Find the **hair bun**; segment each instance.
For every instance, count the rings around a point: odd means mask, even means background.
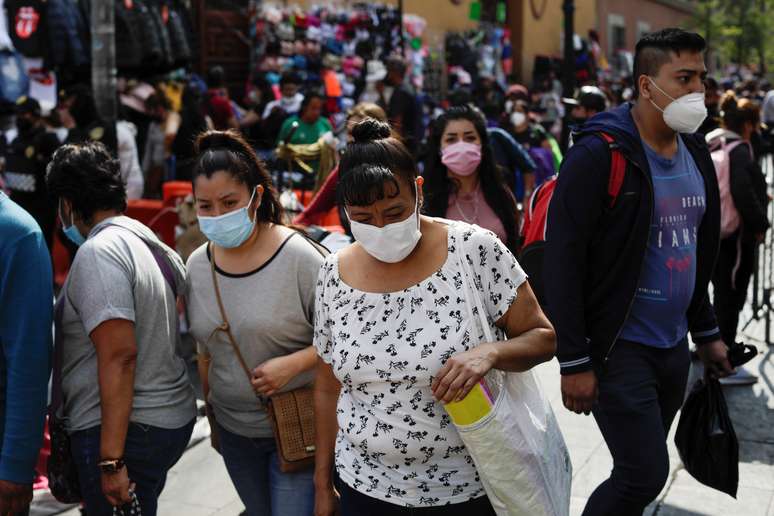
[[[723,113],[732,113],[738,111],[738,100],[733,90],[729,90],[725,93],[724,93],[720,101],[720,108]]]
[[[231,130],[223,131],[210,130],[202,133],[197,138],[195,144],[195,150],[197,154],[202,153],[208,150],[230,150],[239,153],[244,153],[246,150],[242,137],[237,133]]]
[[[352,129],[352,135],[354,143],[369,143],[377,140],[389,138],[391,134],[390,126],[386,122],[382,122],[373,118],[367,118],[354,125]]]

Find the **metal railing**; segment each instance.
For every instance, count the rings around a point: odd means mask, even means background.
[[[772,295],[774,291],[774,231],[769,230],[763,243],[756,247],[751,291],[748,298],[752,311],[742,328],[742,332],[753,322],[763,321],[765,326],[765,341],[768,346],[772,343],[771,333],[772,317],[774,317],[774,307],[772,303]],[[774,192],[774,155],[767,153],[762,156],[760,164],[767,183],[767,189],[770,195]],[[774,222],[774,202],[768,202],[768,220]]]

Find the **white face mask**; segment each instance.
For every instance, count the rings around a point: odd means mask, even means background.
[[[680,133],[695,133],[707,116],[707,110],[705,104],[705,97],[704,93],[691,93],[675,99],[658,86],[652,78],[648,77],[650,81],[655,87],[672,101],[662,110],[652,99],[648,99],[658,110],[662,112],[665,123],[673,130]]]
[[[406,258],[415,248],[422,236],[419,227],[418,204],[418,191],[413,214],[402,221],[386,225],[380,228],[372,225],[362,223],[352,220],[348,213],[352,233],[355,238],[369,254],[378,260],[387,263],[397,263]]]
[[[523,112],[517,111],[516,111],[511,114],[510,120],[514,127],[519,127],[523,125],[523,124],[526,120],[526,116]]]

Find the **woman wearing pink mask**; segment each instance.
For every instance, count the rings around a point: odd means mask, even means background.
[[[469,106],[458,106],[451,108],[435,121],[428,145],[428,155],[424,173],[425,183],[424,190],[426,197],[425,212],[429,215],[476,224],[495,233],[513,252],[517,246],[518,218],[516,202],[497,165],[489,143],[485,120],[479,110]]]

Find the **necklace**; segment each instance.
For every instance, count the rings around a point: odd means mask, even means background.
[[[459,197],[455,197],[455,205],[456,209],[462,218],[466,223],[473,224],[478,222],[479,209],[478,188],[473,192],[474,198],[474,209],[473,216],[469,219],[462,209],[459,202]]]

